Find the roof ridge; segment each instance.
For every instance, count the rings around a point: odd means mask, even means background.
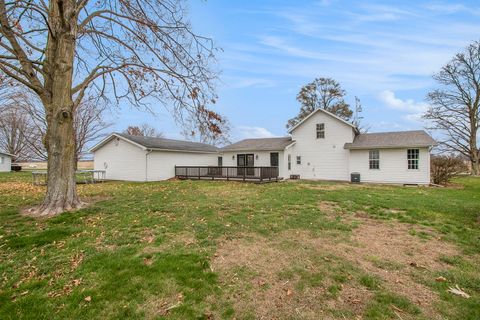
[[[126,137],[142,138],[147,139],[157,139],[173,141],[180,142],[192,143],[206,145],[213,146],[215,146],[207,143],[194,141],[185,140],[175,139],[160,137],[143,136],[139,135],[133,135],[122,133],[113,132],[116,134]]]

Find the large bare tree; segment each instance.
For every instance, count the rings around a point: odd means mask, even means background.
[[[93,90],[102,95],[113,95],[116,100],[126,99],[135,106],[149,108],[148,102],[150,97],[156,98],[157,103],[172,107],[177,120],[181,121],[185,115],[205,114],[206,127],[216,131],[216,114],[208,109],[208,104],[216,102],[213,87],[215,76],[210,67],[214,49],[211,39],[194,34],[186,18],[184,2],[180,0],[138,0],[134,1],[116,0],[22,0],[8,1],[0,0],[0,71],[20,84],[29,88],[39,97],[45,110],[47,129],[43,140],[48,153],[48,179],[47,192],[42,205],[33,212],[37,215],[54,215],[64,211],[79,208],[82,204],[77,195],[75,181],[75,165],[74,112],[88,91]]]
[[[88,147],[105,135],[105,130],[111,125],[105,119],[105,112],[110,109],[107,106],[108,101],[98,97],[86,96],[74,110],[73,119],[75,147],[75,164],[87,153]],[[40,102],[29,94],[21,105],[22,112],[30,118],[31,128],[35,133],[27,137],[27,143],[29,147],[30,156],[34,159],[39,160],[48,160],[48,153],[42,139],[46,134],[47,126],[45,111]]]
[[[453,151],[461,154],[465,156],[470,160],[472,169],[472,174],[477,175],[480,173],[479,168],[479,155],[478,138],[480,122],[480,42],[476,41],[467,47],[463,52],[459,53],[433,77],[440,86],[428,94],[427,98],[430,104],[429,108],[424,116],[430,123],[430,128],[440,131],[441,137],[440,146],[447,151]]]
[[[297,96],[297,100],[301,105],[298,115],[288,121],[287,128],[292,128],[315,110],[320,108],[328,111],[350,122],[354,112],[351,110],[349,105],[345,100],[346,92],[337,81],[331,78],[318,78],[302,87]]]

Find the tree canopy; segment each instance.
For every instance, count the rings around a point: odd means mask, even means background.
[[[302,87],[296,98],[301,105],[298,115],[288,121],[287,128],[291,128],[301,121],[316,109],[324,109],[334,114],[347,121],[352,120],[353,113],[349,104],[345,102],[346,91],[341,86],[339,82],[331,78],[318,78]]]

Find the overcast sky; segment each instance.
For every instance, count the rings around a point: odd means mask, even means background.
[[[364,121],[372,132],[420,129],[424,126],[418,119],[426,107],[425,96],[434,84],[431,76],[450,60],[452,56],[473,41],[480,39],[480,5],[474,1],[347,1],[343,0],[303,1],[191,0],[189,13],[195,32],[214,38],[217,46],[224,50],[218,56],[217,69],[221,70],[216,110],[228,117],[233,126],[232,135],[234,140],[250,137],[286,136],[285,122],[299,111],[299,105],[295,98],[301,86],[318,77],[330,77],[339,81],[348,93],[348,101],[353,105],[355,95],[362,99]],[[169,113],[160,109],[156,117],[131,109],[125,105],[112,116],[115,123],[112,129],[120,131],[130,124],[150,123],[170,138],[183,138]]]

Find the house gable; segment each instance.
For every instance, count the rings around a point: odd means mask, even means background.
[[[328,112],[321,110],[313,113],[290,131],[295,144],[287,152],[287,161],[290,153],[291,163],[289,174],[293,174],[300,175],[301,178],[312,179],[343,180],[348,180],[349,168],[349,151],[344,149],[344,144],[353,142],[356,132],[356,128],[352,125],[342,120]],[[324,135],[317,138],[317,125],[321,125],[323,129]]]
[[[326,110],[320,108],[315,110],[302,120],[293,127],[287,131],[291,134],[295,130],[307,122],[318,113],[322,113],[352,128],[353,128],[354,131],[358,133],[358,129],[352,124],[341,118]]]

